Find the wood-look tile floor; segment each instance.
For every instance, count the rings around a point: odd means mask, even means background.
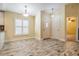
[[[64,42],[54,39],[49,39],[40,41],[35,39],[30,39],[26,40],[23,40],[11,42],[5,43],[5,44],[2,50],[0,50],[0,55],[3,56],[74,56],[72,55],[77,56],[79,55],[79,43],[78,42],[68,41]]]

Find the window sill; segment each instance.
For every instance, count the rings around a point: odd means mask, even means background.
[[[22,35],[13,35],[16,37],[25,36],[29,36],[29,34],[26,34]]]

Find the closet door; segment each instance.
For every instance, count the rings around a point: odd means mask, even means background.
[[[41,21],[42,25],[41,24],[42,29],[41,34],[42,34],[42,38],[45,39],[51,38],[52,34],[52,25],[51,18],[50,14],[49,14],[46,12],[42,12],[42,23]]]

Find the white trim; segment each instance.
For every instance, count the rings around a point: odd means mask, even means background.
[[[52,36],[52,39],[54,39],[62,41],[66,41],[67,40],[60,38],[62,39],[58,38],[53,38]]]
[[[64,39],[59,39],[59,40],[63,41],[67,41]]]
[[[38,40],[44,40],[42,38],[36,37],[34,38]]]
[[[77,17],[76,26],[77,24],[76,31],[76,41],[79,41],[78,38],[78,15]]]
[[[27,19],[17,19],[19,18],[15,19],[14,24],[15,24],[14,27],[14,36],[26,35],[30,34],[29,33],[29,20]],[[22,22],[21,26],[16,26],[16,20],[21,20],[21,24]],[[16,34],[16,28],[21,28],[21,33],[20,34]],[[23,21],[24,21],[27,20],[28,24],[28,26],[23,26]],[[23,30],[25,28],[27,28],[28,32],[27,30],[27,33],[24,33]]]
[[[17,38],[14,38],[10,40],[6,39],[5,43],[9,42],[18,41],[23,40],[32,39],[36,39],[33,37],[28,37],[30,38],[26,38],[14,40],[15,39]]]
[[[65,38],[67,41],[67,19],[66,17],[65,28]]]

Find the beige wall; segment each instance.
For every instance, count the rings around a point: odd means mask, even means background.
[[[77,4],[67,4],[65,7],[65,15],[66,19],[68,17],[74,17],[72,16],[77,17],[78,21],[79,19],[79,4],[75,3]],[[78,22],[78,28],[79,26],[79,20]]]
[[[76,32],[76,39],[78,42],[78,34],[79,22],[79,4],[77,3],[73,4],[75,3],[71,4],[67,4],[65,7],[65,20],[67,20],[67,17],[76,17],[77,19],[76,18],[77,23]]]
[[[29,28],[29,32],[31,32],[27,35],[23,36],[15,36],[14,33],[15,35],[15,31],[14,24],[15,26],[14,20],[18,18],[19,19],[23,19],[24,17],[20,14],[19,14],[12,12],[5,12],[5,25],[6,37],[6,41],[11,41],[23,39],[34,38],[35,32],[35,25],[34,21],[35,23],[34,16],[29,16],[28,18],[30,23]]]
[[[78,16],[79,14],[79,4],[67,4],[65,7],[65,15],[66,17],[71,16]]]

